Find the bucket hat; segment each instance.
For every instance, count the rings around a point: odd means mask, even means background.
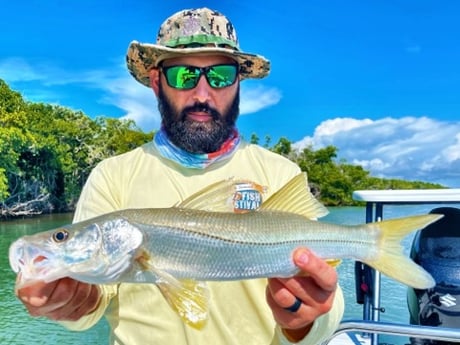
[[[232,24],[225,16],[218,12],[207,8],[184,10],[176,13],[164,21],[159,30],[157,37],[156,44],[132,41],[129,46],[126,59],[129,72],[137,81],[146,86],[150,87],[149,72],[152,68],[157,67],[165,59],[193,54],[212,55],[224,55],[233,58],[239,65],[240,78],[262,78],[268,75],[270,68],[270,62],[262,56],[241,51],[239,45],[235,29]]]

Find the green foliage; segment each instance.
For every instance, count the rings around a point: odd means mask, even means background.
[[[259,144],[259,140],[260,140],[258,136],[254,133],[251,134],[250,143],[253,144]]]
[[[0,200],[4,200],[5,198],[9,196],[8,187],[8,179],[6,175],[6,171],[4,168],[0,167]]]
[[[117,155],[131,150],[139,146],[152,139],[153,133],[144,133],[138,128],[133,120],[122,120],[102,117],[96,120],[101,129],[100,138],[105,149],[104,156],[108,156]]]
[[[0,81],[0,208],[7,208],[17,203],[36,199],[44,195],[49,195],[52,210],[65,210],[73,207],[90,172],[97,163],[107,157],[125,152],[146,142],[152,138],[152,133],[144,133],[138,129],[132,121],[101,118],[93,120],[80,111],[74,111],[64,107],[40,103],[26,103],[20,94],[11,90],[1,79]]]
[[[278,142],[278,143],[273,146],[272,151],[284,156],[288,157],[291,152],[292,152],[291,143],[289,140],[283,137]]]
[[[252,144],[259,144],[260,146],[260,139],[257,135],[256,133],[252,133],[249,142]],[[267,135],[266,137],[265,135],[265,141],[263,145],[263,147],[268,148],[271,141],[271,137]]]

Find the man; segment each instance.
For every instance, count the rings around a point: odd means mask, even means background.
[[[78,221],[119,209],[154,207],[171,207],[196,192],[214,182],[234,176],[252,181],[267,188],[267,198],[299,173],[299,168],[290,161],[255,145],[251,145],[241,140],[235,125],[239,109],[239,82],[246,78],[262,78],[269,73],[269,62],[261,56],[240,52],[233,25],[220,13],[203,8],[178,12],[166,20],[160,28],[156,44],[131,43],[127,56],[128,68],[136,80],[154,90],[162,118],[162,127],[156,134],[153,141],[128,153],[102,161],[92,172],[81,194],[74,220]],[[203,330],[197,330],[183,323],[179,316],[172,310],[154,284],[128,284],[93,286],[66,278],[49,284],[38,284],[18,291],[18,295],[32,315],[41,315],[61,322],[70,329],[79,330],[90,328],[105,314],[112,328],[111,344],[286,344],[292,343],[316,344],[333,332],[341,318],[343,310],[343,297],[337,285],[336,271],[305,248],[299,248],[293,255],[293,260],[303,273],[288,279],[261,279],[233,282],[209,282],[211,296],[209,320]]]

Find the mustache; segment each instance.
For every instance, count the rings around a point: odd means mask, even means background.
[[[203,112],[208,114],[211,115],[214,120],[217,120],[221,118],[221,114],[215,109],[211,107],[206,103],[195,103],[194,105],[187,107],[182,110],[181,115],[182,119],[186,119],[187,113],[192,112]]]

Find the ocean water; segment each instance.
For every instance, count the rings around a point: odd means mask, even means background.
[[[47,215],[29,219],[0,222],[0,344],[28,345],[32,344],[37,345],[72,344],[76,345],[107,344],[109,331],[107,323],[103,320],[89,330],[82,332],[71,332],[56,324],[43,318],[31,318],[23,306],[16,298],[14,294],[14,287],[15,275],[10,269],[8,259],[8,247],[16,239],[24,235],[50,229],[69,222],[71,218],[71,214],[61,214],[59,215]],[[382,277],[381,293],[381,307],[385,308],[385,312],[381,314],[381,321],[408,323],[409,318],[406,306],[406,287],[385,277]],[[362,319],[362,306],[356,303],[354,276],[354,262],[345,260],[338,268],[340,283],[345,295],[346,303],[346,309],[344,319]],[[320,220],[340,224],[357,224],[365,222],[365,209],[361,207],[339,207],[330,209],[330,214]],[[384,210],[384,219],[426,213],[436,206],[430,205],[418,205],[416,206],[387,206]],[[408,342],[406,338],[398,337],[380,336],[380,343],[403,344]],[[403,242],[407,254],[408,254],[413,235],[407,237]]]

